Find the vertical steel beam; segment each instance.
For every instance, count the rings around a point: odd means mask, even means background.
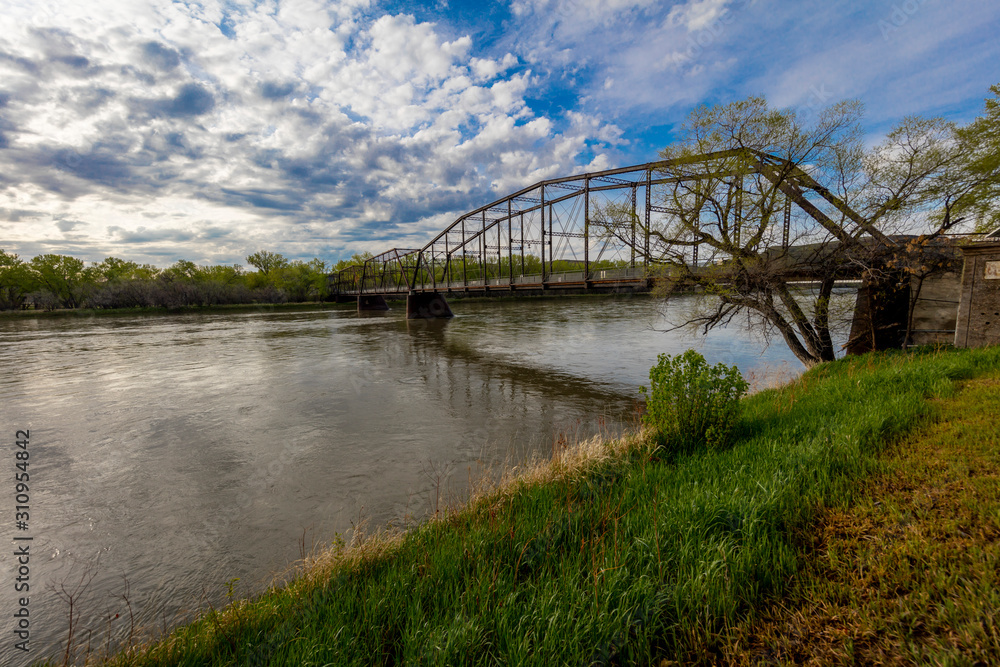
[[[643,263],[644,266],[648,266],[649,262],[650,248],[651,203],[651,186],[652,188],[651,178],[652,168],[647,169],[646,191],[645,221]]]
[[[521,276],[525,275],[525,252],[524,229],[524,213],[520,212],[520,247],[521,269]]]
[[[511,199],[507,198],[508,220],[508,251],[509,273],[509,283],[513,286],[513,267],[512,244],[512,206]]]
[[[585,287],[589,287],[590,279],[589,245],[590,245],[589,228],[590,198],[589,200],[590,188],[590,179],[588,176],[585,180],[584,197],[585,195],[584,208],[584,241],[585,245],[584,250],[584,277]]]
[[[480,275],[485,291],[487,286],[486,267],[486,211],[484,210],[482,214],[482,230],[480,236]]]
[[[451,279],[451,255],[448,238],[449,235],[447,230],[444,235],[445,250],[446,256],[446,262],[443,277],[446,286],[450,287]]]
[[[631,253],[630,268],[635,269],[636,250],[635,246],[636,240],[637,198],[637,184],[633,184],[632,189],[631,212],[630,224],[631,226],[631,238],[630,245]]]
[[[791,209],[791,199],[786,195],[783,214],[783,236],[782,245],[783,249],[787,249],[789,245],[790,235]]]
[[[465,223],[465,218],[463,217],[461,222],[462,240],[462,255],[463,277],[463,282],[465,290],[468,291],[467,261],[466,234]]]
[[[734,243],[738,248],[741,242],[742,214],[743,186],[743,178],[740,174],[738,181],[734,204],[735,211],[734,214],[734,230],[733,237]]]
[[[540,209],[541,222],[540,226],[541,240],[541,260],[542,282],[543,288],[546,281],[546,277],[545,262],[546,258],[545,245],[546,241],[545,226],[545,199],[544,184],[540,185],[541,195],[540,199],[541,203]]]
[[[549,240],[549,277],[554,273],[554,225],[552,204],[549,204],[548,216],[549,226],[548,238]]]
[[[699,245],[697,242],[698,231],[700,228],[700,215],[701,209],[699,208],[697,215],[694,221],[694,229],[692,233],[692,239],[694,243],[692,247],[692,257],[693,265],[697,267],[699,252]]]

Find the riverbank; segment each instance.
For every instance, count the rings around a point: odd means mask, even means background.
[[[217,313],[233,314],[247,312],[284,312],[309,311],[329,309],[350,309],[354,304],[336,304],[332,302],[298,302],[288,303],[232,304],[204,306],[181,306],[173,308],[161,307],[117,308],[102,309],[88,308],[44,310],[20,310],[0,311],[0,320],[27,317],[86,317],[97,317],[131,315],[168,315],[204,313],[208,314]]]
[[[288,312],[322,310],[351,310],[357,308],[356,301],[341,302],[327,301],[282,303],[232,304],[197,306],[115,308],[100,308],[4,310],[0,311],[0,320],[28,317],[97,317],[131,315],[158,315],[235,313],[248,312]],[[450,298],[466,303],[478,303],[517,300],[531,300],[559,298],[574,299],[615,298],[650,298],[650,293],[646,292],[613,294],[609,293],[586,293],[582,294],[554,293],[543,295],[531,295],[520,293],[498,293],[489,296],[456,294],[445,294]],[[386,299],[397,308],[405,306],[405,297]]]
[[[861,484],[853,503],[821,509],[811,529],[797,536],[803,567],[782,599],[760,611],[756,619],[733,632],[725,651],[728,664],[994,664],[1000,664],[1000,628],[997,621],[1000,593],[1000,371],[963,382],[959,393],[936,404],[933,423],[888,450],[883,470]]]
[[[958,382],[1000,370],[1000,349],[876,354],[824,364],[789,385],[747,397],[739,434],[731,448],[666,462],[640,437],[559,452],[555,459],[480,495],[464,510],[446,511],[405,535],[379,535],[352,549],[339,544],[307,561],[304,573],[285,588],[211,612],[159,642],[118,654],[110,665],[194,664],[355,664],[427,662],[437,664],[624,664],[669,661],[712,663],[726,652],[736,629],[754,621],[768,602],[788,593],[794,575],[809,563],[799,541],[830,508],[847,508],[863,491],[860,482],[888,469],[881,453],[911,430],[934,420],[940,400],[954,397]]]

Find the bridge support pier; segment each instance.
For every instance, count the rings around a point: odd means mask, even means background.
[[[410,293],[407,297],[406,307],[407,319],[419,319],[452,318],[453,314],[443,295],[436,292],[428,293]]]
[[[362,294],[358,296],[358,312],[369,311],[386,311],[390,309],[385,299],[382,295],[372,294]]]
[[[861,354],[875,350],[899,349],[902,345],[905,332],[909,305],[910,289],[907,277],[898,274],[874,280],[866,277],[858,291],[850,335],[846,348],[847,355]]]
[[[955,347],[977,347],[1000,344],[1000,243],[991,240],[986,242],[978,242],[960,248],[964,258],[964,263],[958,320],[955,342]]]

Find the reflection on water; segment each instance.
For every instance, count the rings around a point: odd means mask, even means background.
[[[31,428],[32,659],[58,652],[67,632],[67,605],[60,595],[89,580],[76,604],[81,613],[78,638],[91,629],[95,646],[109,626],[118,640],[128,632],[122,594],[128,581],[131,604],[145,626],[160,627],[198,607],[223,600],[226,582],[238,577],[237,592],[256,591],[300,556],[300,541],[326,543],[361,522],[406,524],[425,515],[441,497],[459,496],[482,468],[547,453],[559,437],[585,437],[600,430],[615,433],[634,419],[638,391],[657,355],[697,347],[712,362],[738,363],[743,371],[799,372],[799,364],[779,345],[766,350],[732,332],[718,331],[706,338],[654,332],[664,326],[656,304],[647,298],[569,298],[453,304],[457,318],[450,321],[407,321],[401,309],[362,317],[348,309],[308,312],[9,319],[0,322],[0,425],[12,439],[15,429]],[[7,641],[0,645],[0,664],[21,664]],[[13,609],[12,587],[3,586],[2,609]],[[14,562],[5,554],[3,564],[7,582],[13,581]]]

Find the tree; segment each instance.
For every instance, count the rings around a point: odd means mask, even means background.
[[[284,268],[288,266],[288,261],[282,254],[261,250],[248,256],[246,259],[248,263],[256,268],[261,273],[270,278],[276,270]]]
[[[214,265],[205,267],[200,270],[201,277],[205,280],[215,282],[224,285],[235,285],[241,283],[245,274],[242,266],[237,264],[232,266],[224,265]]]
[[[364,251],[366,252],[354,253],[350,258],[336,262],[331,268],[331,272],[336,272],[355,265],[360,265],[374,256],[371,252]]]
[[[957,223],[955,216],[930,215],[942,200],[961,197],[959,184],[948,180],[959,160],[952,127],[940,120],[905,119],[874,151],[864,151],[860,126],[862,107],[858,102],[841,102],[819,112],[811,122],[792,110],[773,110],[761,96],[733,103],[694,110],[682,130],[680,141],[661,152],[664,162],[657,179],[657,208],[664,216],[646,231],[651,239],[648,261],[660,265],[667,295],[679,287],[699,287],[709,296],[695,312],[687,312],[678,326],[699,326],[706,330],[733,322],[738,315],[749,328],[769,336],[777,332],[803,365],[810,366],[836,358],[831,335],[831,305],[837,280],[885,271],[889,260],[899,255],[901,245],[897,235],[919,223],[933,226],[933,233],[941,233]],[[625,206],[598,208],[592,222],[606,234],[624,239],[632,225],[644,226]],[[797,290],[788,284],[791,278],[813,281],[814,290]],[[794,209],[796,215],[787,228],[785,222]]]
[[[84,262],[74,257],[52,254],[35,256],[30,263],[30,267],[40,287],[51,295],[55,303],[66,308],[77,308],[84,297],[89,282],[87,275],[84,270]]]
[[[958,176],[965,179],[969,186],[967,196],[957,202],[954,213],[959,216],[966,215],[975,220],[977,231],[988,232],[1000,228],[1000,84],[990,87],[994,98],[985,100],[985,113],[969,125],[959,129],[957,133],[960,144],[960,153],[964,156]]]
[[[11,310],[23,307],[27,295],[35,288],[33,276],[27,264],[21,260],[17,255],[0,250],[0,310]]]
[[[151,280],[161,273],[158,268],[150,264],[140,265],[135,262],[113,257],[107,257],[106,259],[88,269],[94,274],[96,282],[109,282],[117,280]]]
[[[325,297],[328,292],[326,263],[318,258],[314,258],[308,262],[294,260],[280,271],[279,287],[286,292],[290,301],[301,302],[319,300]]]
[[[166,278],[172,280],[178,279],[182,280],[195,281],[201,277],[201,269],[193,262],[189,260],[179,260],[161,273]]]

